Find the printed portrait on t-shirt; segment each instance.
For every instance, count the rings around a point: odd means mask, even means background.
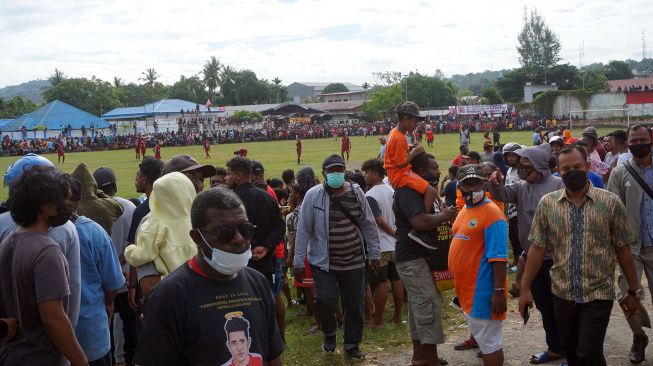
[[[250,330],[250,322],[244,317],[242,312],[233,312],[225,315],[226,320],[224,328],[227,340],[226,345],[232,357],[232,358],[221,366],[262,366],[263,364],[261,355],[249,352],[251,341],[249,330]]]

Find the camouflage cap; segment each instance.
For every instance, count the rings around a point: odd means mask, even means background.
[[[420,115],[419,108],[417,104],[411,101],[407,101],[398,105],[395,109],[396,113],[399,114],[407,114],[412,116],[420,120],[422,120],[426,118],[425,116]]]

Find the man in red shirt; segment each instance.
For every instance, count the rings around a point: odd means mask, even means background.
[[[65,163],[65,151],[63,145],[61,141],[58,141],[57,144],[57,149],[58,161],[59,165],[62,161]]]
[[[350,160],[349,159],[349,155],[351,147],[351,144],[350,139],[347,133],[348,132],[344,132],[341,145],[341,156],[344,160],[345,158],[345,152],[346,154],[346,161]]]
[[[205,152],[205,158],[210,159],[211,157],[209,153],[210,149],[210,144],[208,140],[209,139],[205,139],[203,143],[203,148]]]
[[[461,145],[460,148],[460,154],[453,159],[452,164],[460,167],[460,166],[464,165],[464,156],[466,156],[469,152],[469,148],[465,145]]]
[[[433,148],[433,144],[434,138],[433,130],[430,128],[426,131],[427,145],[427,146]]]
[[[155,159],[159,160],[161,159],[160,144],[157,142],[154,148]],[[144,146],[145,146],[144,142],[143,145]]]
[[[134,141],[134,146],[136,154],[136,158],[137,160],[141,160],[141,147],[140,149],[141,143],[141,139],[139,138]]]
[[[297,160],[297,164],[300,164],[301,157],[302,151],[302,143],[298,134],[296,137],[296,148]]]

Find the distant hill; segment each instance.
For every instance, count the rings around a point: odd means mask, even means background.
[[[493,85],[496,80],[511,70],[507,69],[505,70],[492,71],[486,70],[480,73],[470,73],[465,75],[459,74],[452,75],[452,77],[448,78],[457,89],[467,89],[471,91],[473,95],[480,95],[481,91],[486,88]]]
[[[17,85],[0,88],[0,98],[7,100],[17,96],[29,99],[37,105],[43,101],[43,92],[52,85],[49,80],[33,80],[28,82]]]

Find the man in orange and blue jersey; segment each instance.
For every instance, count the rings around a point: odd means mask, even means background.
[[[458,215],[452,227],[453,237],[449,253],[449,269],[453,275],[455,284],[455,292],[459,300],[469,327],[480,348],[485,366],[503,365],[502,336],[502,321],[506,316],[507,289],[506,266],[508,259],[508,229],[506,217],[501,210],[486,197],[484,186],[487,180],[480,165],[468,165],[461,168],[458,173],[458,185],[466,204]]]

